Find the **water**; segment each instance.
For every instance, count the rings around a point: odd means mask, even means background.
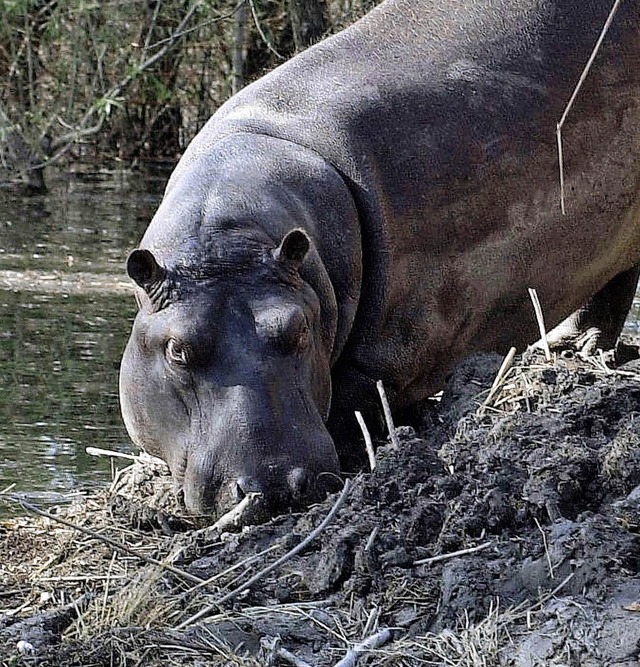
[[[87,455],[84,448],[91,446],[128,452],[132,447],[120,418],[117,387],[119,362],[135,312],[135,302],[123,266],[129,251],[137,244],[159,201],[168,174],[101,173],[85,172],[51,175],[47,195],[24,197],[11,188],[0,189],[0,491],[13,483],[15,492],[66,492],[76,488],[105,484],[110,477],[110,461]]]

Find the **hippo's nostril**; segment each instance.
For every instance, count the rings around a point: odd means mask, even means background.
[[[309,477],[306,471],[300,467],[295,467],[287,474],[287,480],[293,499],[299,502],[306,494],[309,487]]]

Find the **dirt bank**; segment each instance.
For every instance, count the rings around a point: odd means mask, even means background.
[[[48,518],[17,518],[0,526],[0,653],[2,665],[339,665],[499,665],[525,667],[539,665],[640,666],[640,365],[635,360],[609,371],[603,360],[546,362],[539,352],[517,357],[500,386],[488,397],[502,359],[492,355],[474,357],[455,370],[440,402],[426,410],[420,439],[409,428],[398,428],[401,449],[378,448],[376,471],[353,478],[348,489],[305,513],[280,517],[268,524],[229,534],[196,527],[173,507],[169,479],[160,465],[138,462],[120,475],[111,491],[52,511],[61,518],[85,528],[84,533]],[[373,651],[349,658],[346,652],[364,640],[380,645]],[[308,544],[302,543],[328,516],[327,526]]]

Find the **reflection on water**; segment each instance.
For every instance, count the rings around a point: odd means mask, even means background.
[[[636,336],[640,335],[640,286],[639,286],[631,309],[625,323],[625,332]]]
[[[52,177],[49,194],[25,198],[12,189],[0,189],[0,490],[15,482],[15,491],[63,491],[108,479],[110,462],[85,455],[86,445],[125,451],[131,446],[119,414],[117,383],[120,358],[136,308],[123,267],[128,252],[137,244],[159,200],[168,173],[153,174],[109,173],[77,173]]]

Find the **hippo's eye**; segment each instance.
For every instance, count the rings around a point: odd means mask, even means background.
[[[165,356],[170,363],[181,366],[186,366],[188,362],[188,355],[187,348],[171,337],[167,342],[165,348]]]

